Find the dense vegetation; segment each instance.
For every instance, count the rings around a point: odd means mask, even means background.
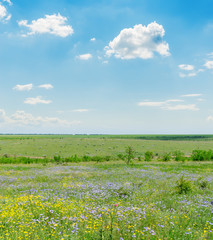
[[[43,239],[62,240],[75,239],[96,240],[105,239],[109,240],[150,239],[186,240],[213,239],[213,200],[212,196],[213,182],[213,164],[204,162],[172,163],[142,163],[134,165],[127,165],[121,162],[105,162],[103,163],[95,163],[59,165],[49,163],[45,166],[40,164],[32,165],[0,165],[0,172],[1,183],[0,194],[0,239],[20,240],[29,239]]]
[[[0,239],[17,240],[39,239],[64,240],[130,240],[137,239],[170,240],[213,239],[213,150],[213,140],[183,141],[128,139],[98,136],[31,136],[1,136],[0,143]]]

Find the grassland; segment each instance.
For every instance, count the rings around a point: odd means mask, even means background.
[[[40,160],[38,164],[0,164],[0,239],[17,240],[39,239],[64,240],[122,240],[145,239],[168,240],[213,239],[213,161],[194,162],[190,161],[180,162],[171,161],[167,162],[160,162],[155,159],[150,162],[139,161],[135,158],[132,164],[127,165],[124,161],[116,161],[114,157],[112,161],[98,163],[92,162],[71,163],[61,162],[52,162]],[[201,149],[206,150],[213,149],[213,139],[211,135],[203,136],[169,136],[153,135],[149,136],[131,135],[112,136],[114,135],[94,135],[90,136],[82,135],[73,136],[67,135],[13,135],[0,136],[0,155],[7,154],[15,157],[8,158],[0,158],[6,161],[19,156],[25,156],[40,157],[44,155],[50,158],[56,155],[67,157],[75,155],[82,156],[112,156],[124,153],[127,146],[133,147],[139,155],[147,151],[152,151],[159,154],[181,150],[187,155],[195,149]]]
[[[213,239],[213,197],[212,193],[213,185],[213,164],[209,162],[196,163],[192,162],[184,163],[141,163],[128,166],[122,162],[94,164],[96,163],[64,165],[49,164],[45,166],[41,165],[0,165],[0,174],[1,187],[0,196],[0,239],[51,239],[55,240],[86,239],[92,240],[105,239],[124,240],[131,239],[181,239]],[[177,181],[183,176],[190,183],[191,189],[186,193],[180,194],[177,190]]]
[[[60,155],[63,157],[68,157],[76,154],[79,156],[88,155],[92,156],[96,155],[101,156],[107,156],[105,155],[116,156],[120,153],[124,153],[126,146],[132,146],[139,154],[143,155],[145,151],[153,151],[151,152],[162,154],[166,152],[172,152],[178,150],[183,151],[186,155],[191,153],[195,149],[201,149],[206,150],[213,149],[213,135],[193,135],[189,136],[181,135],[5,135],[7,136],[0,135],[0,155],[7,154],[17,156],[32,156],[40,157],[44,156],[51,157],[55,155]]]

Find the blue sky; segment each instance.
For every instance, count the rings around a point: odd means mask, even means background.
[[[0,133],[66,133],[74,134],[78,133],[139,134],[170,134],[175,133],[182,134],[213,133],[213,48],[212,44],[213,34],[213,20],[212,16],[213,2],[209,0],[198,1],[166,0],[86,0],[73,1],[69,0],[53,1],[0,0],[0,7]]]

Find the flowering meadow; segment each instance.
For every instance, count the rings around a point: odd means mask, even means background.
[[[116,240],[131,239],[156,239],[160,240],[179,239],[213,239],[213,164],[208,162],[166,163],[136,163],[132,165],[127,165],[122,162],[106,163],[85,163],[61,165],[52,164],[8,165],[0,165],[0,239],[16,240],[20,239],[51,239],[56,240],[81,239],[112,239]],[[184,190],[179,192],[178,187]],[[185,180],[180,183],[180,179]]]

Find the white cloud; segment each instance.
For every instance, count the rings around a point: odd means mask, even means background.
[[[197,108],[195,104],[184,104],[186,105],[182,105],[168,106],[164,106],[163,109],[168,110],[173,110],[171,111],[178,110],[186,110],[197,111],[200,109],[198,108]]]
[[[90,110],[88,109],[76,109],[72,111],[75,112],[81,112],[79,113],[84,112],[88,112]]]
[[[143,101],[145,102],[139,102],[138,105],[141,106],[156,107],[161,106],[165,104],[165,102],[149,102]]]
[[[20,84],[16,85],[13,89],[19,91],[28,91],[32,90],[33,86],[33,84],[19,85]]]
[[[54,117],[42,117],[40,116],[36,117],[31,114],[27,113],[23,111],[17,111],[13,114],[11,116],[7,116],[5,111],[2,109],[0,109],[0,122],[5,124],[9,124],[28,125],[48,125],[49,127],[49,124],[56,125],[69,126],[74,124],[78,124],[81,122],[77,121],[69,121],[61,119]]]
[[[96,38],[91,38],[90,41],[92,42],[96,41]]]
[[[9,0],[3,0],[3,2],[7,2],[11,7],[12,3],[10,0]]]
[[[139,101],[138,106],[149,107],[159,107],[160,109],[167,110],[189,110],[196,111],[200,109],[198,108],[197,108],[195,104],[183,104],[173,105],[173,103],[178,102],[182,102],[185,100],[177,99],[170,99],[165,101],[159,102],[150,102],[146,101],[140,102]]]
[[[177,99],[171,99],[164,101],[168,103],[169,102],[183,102],[185,100]]]
[[[34,105],[39,103],[44,104],[49,104],[53,101],[49,100],[45,100],[41,98],[43,97],[40,96],[38,96],[34,98],[26,98],[24,102],[24,103]]]
[[[184,70],[189,71],[194,70],[194,66],[193,65],[181,64],[178,66],[181,70]]]
[[[207,121],[213,121],[213,116],[208,116],[207,119]]]
[[[58,15],[55,14],[51,15],[46,15],[44,16],[46,17],[35,20],[33,20],[31,24],[30,23],[29,25],[27,20],[22,20],[18,22],[19,26],[24,26],[28,28],[29,30],[30,31],[26,34],[28,35],[41,34],[47,33],[62,37],[66,37],[73,34],[74,32],[72,26],[68,25],[66,25],[67,18],[62,16],[58,13]]]
[[[204,102],[206,100],[202,98],[198,98],[197,101],[202,102]]]
[[[108,56],[115,55],[116,58],[125,59],[133,59],[137,58],[148,59],[153,58],[155,52],[156,52],[163,56],[170,56],[169,49],[169,45],[163,39],[164,34],[165,36],[165,31],[162,25],[155,22],[153,22],[146,26],[141,25],[143,24],[136,25],[132,28],[126,28],[121,31],[120,34],[111,41],[108,46],[105,47],[107,57]]]
[[[204,66],[209,69],[213,69],[213,61],[206,61],[206,64],[205,62]]]
[[[197,75],[197,73],[195,72],[193,73],[189,73],[187,74],[183,73],[179,73],[179,76],[182,78],[189,77],[193,77]]]
[[[188,94],[184,95],[181,95],[181,97],[198,97],[204,95],[202,94]]]
[[[0,2],[0,21],[6,22],[10,20],[12,15],[10,14],[8,14],[7,10],[3,5],[2,6]]]
[[[48,90],[53,88],[54,87],[50,84],[43,84],[38,86],[39,88],[43,88]]]
[[[84,54],[77,56],[78,59],[83,60],[88,60],[92,58],[92,55],[89,53],[85,54]]]
[[[211,59],[213,56],[213,52],[209,53],[207,54]]]

